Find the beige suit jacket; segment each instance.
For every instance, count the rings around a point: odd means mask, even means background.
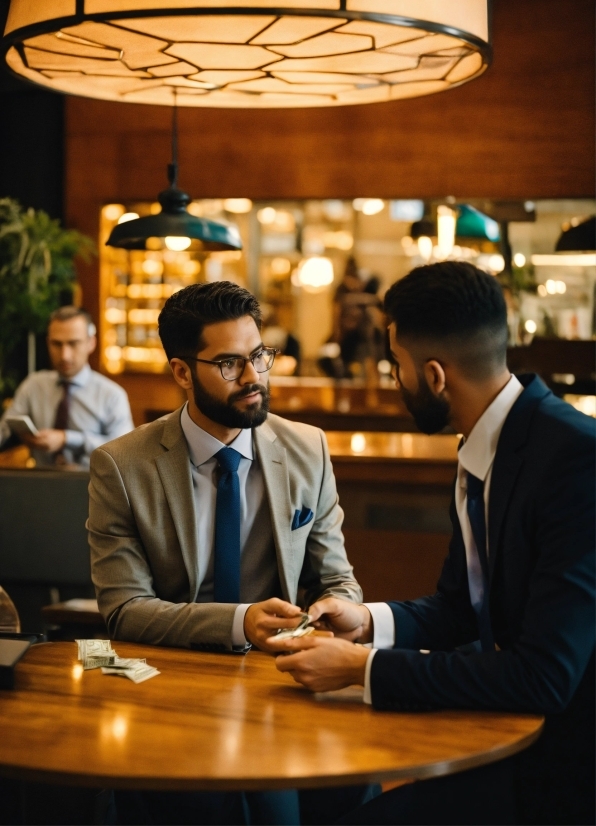
[[[112,638],[172,646],[230,649],[232,626],[236,605],[217,603],[195,603],[199,588],[195,511],[189,456],[180,421],[181,409],[95,450],[91,456],[90,507],[88,523],[92,574],[101,611]],[[254,433],[254,442],[262,471],[269,505],[281,587],[285,600],[306,606],[322,596],[337,596],[360,602],[363,596],[346,556],[341,528],[344,514],[339,505],[326,439],[321,430],[272,415]],[[291,531],[293,513],[306,505],[315,512],[311,523]]]

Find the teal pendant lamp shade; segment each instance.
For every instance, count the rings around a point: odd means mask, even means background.
[[[471,206],[466,204],[462,204],[457,207],[459,213],[456,224],[456,237],[469,238],[498,242],[500,239],[500,231],[498,223],[493,219]]]
[[[242,244],[237,228],[222,223],[193,216],[185,209],[191,200],[189,195],[173,185],[159,194],[158,199],[163,211],[156,215],[151,215],[117,224],[113,229],[106,243],[107,245],[131,250],[146,250],[148,238],[181,237],[200,242],[200,248],[206,251],[241,250]]]
[[[190,195],[176,187],[178,170],[177,157],[177,108],[174,104],[172,126],[172,161],[168,166],[168,177],[170,186],[159,194],[158,200],[162,208],[161,213],[142,217],[120,223],[114,227],[105,245],[132,250],[146,250],[148,239],[160,238],[165,246],[173,239],[184,239],[182,249],[191,247],[206,251],[242,250],[242,243],[237,228],[231,225],[194,216],[187,211],[187,207],[191,200]]]

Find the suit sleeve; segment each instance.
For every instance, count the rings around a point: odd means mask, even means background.
[[[453,532],[448,554],[434,595],[410,601],[389,603],[394,618],[395,628],[395,648],[406,649],[450,650],[473,641],[478,637],[477,622],[469,597],[465,551],[454,500],[452,500],[450,510]]]
[[[106,450],[98,449],[92,454],[90,469],[90,507],[87,525],[91,554],[92,577],[96,590],[100,610],[106,622],[111,638],[158,645],[199,648],[206,650],[232,650],[232,626],[236,605],[220,604],[174,603],[160,599],[154,588],[152,572],[140,538],[126,488],[115,460]]]
[[[306,557],[300,577],[300,586],[304,593],[304,602],[306,607],[319,599],[333,596],[360,603],[363,597],[362,591],[354,576],[352,567],[347,558],[342,531],[343,513],[339,503],[335,480],[326,439],[323,432],[319,431],[321,446],[322,478],[313,525],[308,537],[306,547]]]
[[[561,712],[567,707],[588,665],[594,649],[594,442],[590,439],[584,439],[554,453],[552,461],[538,488],[534,509],[523,526],[530,552],[536,556],[520,632],[512,647],[502,651],[468,654],[456,651],[435,651],[427,655],[405,650],[378,651],[372,663],[371,684],[373,705],[379,709],[406,709],[443,707],[504,710],[537,713]]]

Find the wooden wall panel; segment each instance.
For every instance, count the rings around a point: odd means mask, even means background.
[[[495,0],[493,27],[494,62],[484,76],[455,90],[432,96],[384,104],[323,109],[252,111],[248,110],[180,109],[180,184],[195,197],[246,197],[257,198],[312,197],[483,197],[501,199],[592,196],[594,185],[594,10],[592,0]],[[67,98],[67,223],[95,236],[99,204],[114,199],[153,199],[166,182],[165,170],[169,157],[170,111],[166,108]],[[92,311],[97,311],[97,267],[91,266],[80,272],[85,301]]]

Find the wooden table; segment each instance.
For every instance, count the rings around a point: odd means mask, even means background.
[[[273,658],[259,652],[239,656],[113,643],[120,656],[145,656],[162,674],[137,686],[125,678],[102,675],[100,670],[83,672],[77,660],[75,643],[59,642],[33,646],[18,666],[15,690],[0,692],[0,773],[18,778],[83,786],[183,790],[245,790],[324,786],[405,778],[421,778],[437,776],[496,761],[526,748],[539,736],[544,720],[537,716],[481,712],[379,713],[358,702],[321,701],[275,670]]]

